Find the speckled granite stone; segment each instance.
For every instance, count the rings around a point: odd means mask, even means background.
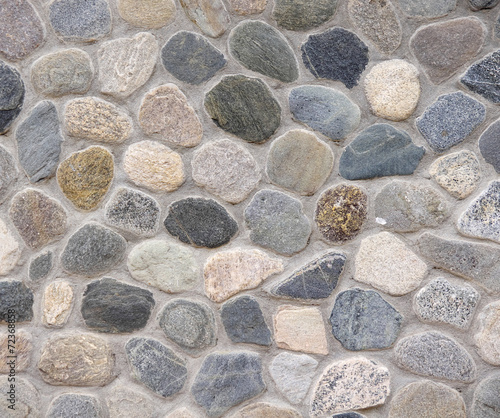
[[[29,366],[33,348],[32,341],[33,339],[31,334],[23,330],[16,330],[15,335],[15,340],[14,342],[10,330],[12,328],[8,328],[6,333],[0,334],[0,373],[5,374],[11,374],[13,369],[17,372],[21,372],[26,371]],[[14,361],[16,365],[13,365],[12,360],[13,360],[12,355],[16,356]]]
[[[134,26],[150,29],[158,29],[172,22],[176,14],[176,6],[174,0],[143,0],[139,1],[135,0],[117,0],[117,6],[119,14],[124,20]]]
[[[47,277],[52,269],[53,265],[53,251],[48,251],[38,255],[31,260],[29,268],[29,276],[30,280],[36,281],[41,280]]]
[[[22,418],[26,417],[33,418],[39,418],[42,416],[40,412],[41,410],[41,398],[38,390],[30,381],[16,375],[15,390],[15,411],[4,409],[7,418]],[[7,394],[11,387],[12,382],[9,382],[9,376],[0,376],[0,389],[3,393]]]
[[[2,61],[0,61],[0,134],[3,134],[8,131],[10,127],[21,111],[23,106],[25,95],[25,86],[19,72],[15,68],[8,65]]]
[[[151,397],[141,392],[138,392],[135,387],[133,389],[128,386],[120,385],[113,388],[106,400],[109,418],[136,418],[138,415],[143,418],[154,418],[155,414],[155,409]]]
[[[499,416],[500,412],[500,398],[498,394],[500,390],[500,375],[496,374],[483,380],[478,385],[474,393],[473,402],[470,411],[473,418],[495,418]]]
[[[0,275],[5,275],[15,268],[20,257],[22,252],[19,243],[7,227],[3,220],[0,219]]]
[[[232,10],[236,13],[240,15],[246,15],[257,14],[262,13],[265,9],[267,5],[267,0],[227,0],[231,6]]]
[[[495,366],[500,366],[500,348],[498,344],[500,340],[500,300],[489,304],[483,309],[479,316],[479,322],[478,331],[474,337],[478,353],[484,361]]]
[[[187,17],[205,34],[211,37],[216,38],[222,36],[226,30],[230,22],[230,18],[225,7],[223,2],[220,0],[180,0],[180,3]]]
[[[59,418],[65,416],[75,416],[89,418],[100,418],[103,413],[102,408],[97,398],[93,396],[69,393],[65,393],[56,397],[50,404],[46,417],[49,418]]]
[[[8,195],[12,190],[18,176],[18,172],[15,161],[11,154],[4,148],[0,146],[0,204],[4,202]]]
[[[499,85],[500,79],[500,71],[499,67],[500,61],[500,49],[487,55],[470,66],[464,75],[460,79],[461,83],[463,84],[473,92],[478,94],[490,101],[494,103],[500,103],[500,89]]]
[[[457,0],[441,0],[437,1],[431,0],[397,0],[400,6],[407,15],[414,17],[431,19],[444,16],[450,13],[456,8]]]

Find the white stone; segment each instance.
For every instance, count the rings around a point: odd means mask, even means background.
[[[0,275],[5,275],[11,271],[16,265],[21,255],[21,250],[20,250],[18,241],[15,239],[8,229],[4,221],[0,219]]]

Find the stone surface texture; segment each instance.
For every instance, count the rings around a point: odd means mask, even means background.
[[[496,366],[500,366],[500,300],[489,304],[483,309],[479,316],[479,325],[478,332],[475,336],[475,341],[477,348],[477,350],[482,359],[491,364]]]
[[[14,186],[18,173],[15,161],[12,155],[4,148],[0,146],[0,171],[1,175],[0,184],[0,203],[3,203],[7,197],[9,193]]]
[[[67,321],[72,309],[74,298],[74,290],[69,282],[60,280],[51,283],[45,288],[43,302],[43,316],[42,318],[44,325],[51,327],[62,327]]]
[[[498,396],[498,392],[500,389],[500,376],[496,374],[491,377],[482,380],[476,388],[474,395],[471,411],[472,415],[476,418],[493,418],[500,413],[500,400]]]
[[[20,74],[17,70],[4,62],[0,60],[0,134],[3,134],[8,131],[15,119],[17,118],[21,111],[23,106],[25,95],[25,86]],[[5,4],[8,0],[4,0]]]
[[[180,3],[186,15],[202,32],[208,36],[215,38],[219,37],[224,34],[230,21],[231,20],[222,0],[180,0]]]
[[[143,0],[139,2],[135,0],[117,0],[117,6],[119,14],[122,18],[133,26],[149,29],[158,29],[170,23],[174,18],[176,14],[176,6],[174,0]]]
[[[254,403],[256,404],[249,405],[241,409],[235,414],[230,417],[235,418],[258,418],[262,417],[277,418],[300,418],[301,416],[298,412],[290,408],[284,408],[276,406],[271,404],[265,403]]]
[[[93,396],[76,394],[62,394],[55,398],[50,405],[49,410],[46,416],[48,418],[57,418],[69,414],[72,416],[82,416],[90,418],[99,418],[102,414],[102,409],[98,399]]]
[[[32,289],[22,282],[17,280],[2,280],[0,283],[0,323],[7,323],[14,320],[15,323],[22,322],[27,322],[33,320],[33,313],[34,295]]]
[[[500,80],[500,73],[497,66],[500,61],[500,49],[494,52],[485,56],[470,66],[460,80],[465,86],[473,92],[494,103],[500,103],[500,89],[497,84],[498,80]]]
[[[298,31],[305,31],[316,27],[328,21],[335,13],[338,1],[336,0],[314,0],[310,1],[302,0],[276,0],[273,12],[273,17],[279,26],[289,30]]]
[[[15,238],[3,220],[0,219],[0,275],[5,275],[11,271],[16,265],[21,255],[21,250],[19,242]]]
[[[30,366],[30,359],[32,355],[32,335],[21,329],[17,334],[13,345],[13,340],[9,333],[4,334],[0,334],[0,359],[1,363],[0,368],[0,373],[5,374],[11,373],[13,368],[17,372],[25,371]],[[14,361],[15,366],[13,366],[11,354],[15,354],[16,357]],[[12,347],[15,346],[15,353],[12,353]]]

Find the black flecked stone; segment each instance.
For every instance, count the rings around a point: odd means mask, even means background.
[[[32,260],[29,267],[29,276],[30,280],[35,281],[41,280],[47,277],[51,270],[53,266],[53,253],[50,251],[39,255]]]
[[[356,412],[349,412],[345,413],[341,413],[333,415],[332,418],[365,418],[365,416],[360,414]]]
[[[500,103],[500,50],[497,50],[470,66],[460,81],[472,91],[482,96],[493,103]]]
[[[475,11],[483,9],[490,9],[495,7],[500,1],[500,0],[468,0],[469,5],[471,9]]]
[[[15,182],[18,175],[18,171],[16,167],[16,163],[14,159],[10,153],[0,146],[0,176],[1,180],[0,185],[0,203],[4,202],[10,192],[13,191],[13,185]]]
[[[0,282],[0,322],[7,323],[10,315],[15,315],[15,322],[20,322],[31,321],[33,317],[33,308],[34,298],[32,290],[26,286],[23,282],[15,280],[4,280]],[[8,311],[14,309],[14,313]]]
[[[484,131],[479,140],[479,147],[481,154],[487,163],[491,164],[495,169],[497,173],[500,173],[500,120],[498,120],[493,123]]]
[[[25,94],[25,87],[20,74],[17,70],[0,60],[0,134],[5,133],[20,113],[23,105]]]
[[[65,393],[55,398],[51,404],[47,413],[46,418],[62,418],[69,417],[92,418],[99,418],[103,416],[101,407],[98,400],[93,396],[69,393]]]

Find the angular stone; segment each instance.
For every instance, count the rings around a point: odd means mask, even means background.
[[[114,369],[115,363],[115,357],[108,343],[103,339],[92,334],[84,333],[62,336],[56,335],[51,337],[43,346],[38,366],[44,381],[49,384],[53,385],[76,386],[103,386],[111,382],[115,377]]]
[[[33,291],[21,281],[15,280],[2,280],[0,283],[0,323],[9,323],[9,319],[14,319],[16,323],[21,322],[27,322],[32,320],[33,316],[33,308],[34,298]]]
[[[231,341],[237,343],[251,343],[266,346],[270,346],[272,342],[271,332],[266,322],[260,306],[257,300],[248,296],[241,296],[230,300],[223,305],[220,311],[221,318],[226,332]]]
[[[488,127],[482,134],[479,140],[479,147],[482,156],[486,162],[492,165],[497,173],[500,173],[500,152],[498,151],[498,147],[499,143],[498,138],[500,134],[500,120],[497,120]]]
[[[363,71],[364,71],[369,60],[368,48],[357,35],[342,28],[337,27],[322,33],[309,36],[307,40],[301,47],[303,64],[317,78],[327,79],[342,82],[346,87],[350,89],[357,85]],[[302,2],[308,8],[309,2]],[[310,13],[305,13],[306,17]]]
[[[302,250],[307,246],[311,232],[311,226],[308,218],[304,215],[302,205],[300,201],[285,194],[274,190],[265,189],[256,193],[252,200],[246,208],[244,214],[246,223],[250,231],[250,238],[252,242],[265,248],[271,249],[281,254],[290,256]]]
[[[323,238],[333,243],[341,244],[352,239],[358,235],[367,216],[368,205],[367,196],[361,189],[356,186],[342,184],[328,189],[321,195],[317,203],[315,213],[315,222]]]
[[[53,400],[50,405],[46,417],[49,418],[58,418],[64,416],[69,416],[91,418],[100,418],[103,413],[100,403],[94,396],[69,393],[65,393],[60,395]]]
[[[195,85],[201,84],[207,81],[226,65],[226,60],[222,52],[216,48],[203,36],[193,32],[183,31],[179,31],[170,38],[161,51],[161,60],[166,70],[179,80]]]
[[[157,394],[165,398],[173,395],[182,389],[187,379],[187,373],[186,362],[173,351],[154,339],[148,338],[132,338],[127,343],[125,348],[132,376]]]
[[[208,298],[215,302],[219,303],[244,290],[255,288],[270,276],[283,271],[283,264],[281,260],[268,257],[266,254],[258,250],[247,250],[237,249],[232,251],[220,252],[209,258],[204,267],[205,292]]]
[[[5,407],[5,416],[11,418],[23,418],[27,417],[32,418],[40,418],[41,416],[40,411],[42,410],[39,391],[28,381],[16,375],[15,388],[15,410],[10,410]],[[6,394],[11,388],[8,376],[0,376],[0,391]],[[6,402],[4,406],[8,406]]]
[[[236,204],[244,200],[257,185],[261,178],[260,170],[257,163],[251,153],[243,146],[227,139],[223,139],[209,142],[197,150],[191,161],[192,169],[192,178],[198,186],[203,187],[208,191],[230,203]]]
[[[410,16],[430,19],[444,16],[450,13],[456,8],[457,0],[441,0],[437,1],[431,0],[399,0],[399,4],[403,11]]]
[[[53,251],[48,251],[41,254],[32,259],[29,266],[29,279],[33,281],[39,281],[46,278],[52,269],[53,265]]]
[[[472,418],[495,418],[499,416],[500,412],[500,398],[498,394],[500,390],[500,375],[496,374],[491,377],[482,380],[476,388],[474,393],[473,402],[470,410]]]
[[[411,175],[416,169],[425,152],[425,148],[416,146],[406,131],[399,130],[388,124],[375,124],[362,131],[345,149],[340,159],[339,169],[341,176],[349,180],[370,179],[380,177],[396,175]]]
[[[176,14],[176,8],[174,0],[142,0],[138,2],[135,0],[118,0],[117,3],[118,12],[123,19],[134,26],[149,29],[158,29],[166,25],[172,21]]]
[[[134,247],[128,256],[127,265],[130,273],[133,278],[138,281],[157,288],[168,293],[175,293],[185,291],[193,288],[198,281],[199,273],[199,269],[195,258],[193,252],[189,249],[179,245],[162,240],[149,240],[141,243]]]
[[[275,0],[275,5],[273,11],[272,17],[276,20],[278,25],[286,29],[296,31],[306,31],[319,26],[331,19],[335,13],[338,1],[336,0]]]
[[[109,418],[135,418],[138,416],[145,418],[155,418],[155,409],[151,398],[142,393],[138,393],[134,387],[134,390],[126,386],[115,386],[110,394],[106,399]]]
[[[243,15],[257,14],[262,13],[265,9],[267,5],[267,0],[228,0],[229,4],[231,5],[232,9],[236,14]]]
[[[384,366],[363,357],[359,357],[338,361],[327,367],[323,373],[316,387],[310,409],[311,416],[322,416],[326,414],[353,409],[362,409],[384,404],[390,392],[390,377],[389,370]]]
[[[296,411],[296,410],[288,408],[283,408],[267,403],[257,403],[251,404],[243,408],[231,416],[231,418],[259,418],[263,417],[270,418],[300,418],[303,416]]]
[[[16,180],[18,173],[14,159],[10,153],[0,146],[0,204],[4,202],[12,188]]]
[[[215,38],[220,37],[226,30],[230,22],[230,17],[222,1],[220,0],[180,0],[180,3],[183,8],[186,15],[205,35]]]
[[[499,2],[499,0],[469,0],[468,3],[469,3],[469,7],[474,11],[480,10],[483,9],[490,9],[495,7]]]
[[[399,239],[394,235],[387,232],[383,232],[363,239],[355,260],[355,269],[354,280],[371,285],[377,289],[394,296],[400,296],[408,293],[416,289],[427,274],[427,265]]]
[[[217,126],[230,133],[237,136],[250,143],[260,143],[266,141],[279,127],[281,120],[281,108],[269,89],[260,79],[250,78],[243,75],[224,76],[221,81],[206,94],[204,104],[207,112]]]
[[[108,271],[120,262],[126,250],[126,242],[124,238],[118,234],[107,228],[95,223],[88,223],[79,229],[70,237],[61,257],[62,266],[66,272],[91,277],[99,275]]]
[[[61,327],[66,324],[72,309],[74,298],[74,294],[72,286],[66,281],[57,281],[51,283],[45,288],[43,300],[43,310],[42,321],[46,326],[53,327]]]
[[[18,71],[14,68],[1,61],[0,62],[0,135],[5,133],[10,127],[21,111],[25,96],[25,87],[22,78]],[[3,0],[2,4],[10,1],[8,0]]]
[[[463,84],[473,92],[480,95],[493,103],[500,103],[500,49],[487,55],[470,66],[460,80],[462,84]]]
[[[257,354],[243,351],[234,351],[230,353],[222,353],[216,352],[208,355],[204,360],[191,388],[191,392],[196,402],[203,407],[209,417],[219,417],[232,407],[256,396],[266,389],[263,381],[261,357]]]
[[[30,334],[23,330],[16,330],[13,341],[12,336],[10,333],[0,334],[0,373],[9,374],[14,368],[14,374],[18,372],[24,371],[29,367],[32,348],[31,342],[32,338]],[[16,365],[12,366],[9,362],[14,360]],[[16,356],[16,359],[11,358],[12,354]]]
[[[499,343],[500,339],[500,300],[489,304],[485,307],[479,316],[479,325],[478,333],[474,335],[477,351],[483,360],[495,366],[500,366],[500,347]]]
[[[21,255],[21,250],[18,242],[11,233],[3,221],[0,218],[0,275],[5,275],[15,268],[19,259]]]

